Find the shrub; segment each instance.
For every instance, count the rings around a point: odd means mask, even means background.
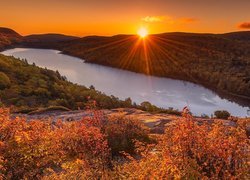
[[[59,121],[57,123],[53,123],[46,121],[32,121],[28,122],[24,119],[17,118],[13,120],[10,119],[8,109],[0,109],[0,177],[2,176],[8,179],[38,179],[46,174],[55,173],[59,174],[63,172],[76,162],[80,162],[85,165],[84,171],[90,174],[94,173],[96,177],[100,176],[101,172],[105,167],[107,163],[109,155],[109,149],[105,137],[97,127],[86,127],[83,122],[76,122],[66,123]]]
[[[151,104],[150,102],[146,101],[144,103],[143,101],[140,105],[142,110],[151,112],[155,112],[155,111],[159,110],[159,108]]]
[[[211,125],[208,124],[198,125],[195,120],[190,116],[177,122],[173,126],[169,126],[164,136],[159,139],[159,144],[154,147],[147,147],[142,159],[139,161],[130,157],[129,156],[130,162],[123,165],[117,165],[115,176],[124,178],[125,179],[248,179],[249,175],[248,153],[249,145],[249,141],[245,133],[245,129],[239,127],[233,127],[225,126],[221,123],[217,122]]]
[[[4,105],[1,101],[0,99],[0,108],[4,107]]]
[[[201,114],[201,118],[209,119],[209,116],[206,114]]]
[[[139,121],[121,116],[115,116],[107,117],[100,111],[89,111],[91,118],[85,118],[81,121],[68,122],[30,121],[18,118],[10,120],[8,109],[0,109],[0,179],[86,179],[247,179],[249,176],[249,159],[248,155],[249,145],[249,140],[246,135],[246,129],[249,119],[237,121],[237,126],[226,126],[220,121],[212,124],[203,122],[201,125],[189,114],[183,114],[183,117],[168,126],[164,135],[154,136],[158,139],[158,144],[148,144],[148,132]],[[121,150],[128,160],[115,162],[115,157],[112,162],[109,147],[114,155],[118,154]],[[138,153],[136,159],[126,152],[133,153]],[[112,166],[109,165],[113,162]]]
[[[110,147],[113,156],[114,155],[119,155],[121,151],[122,152],[132,153],[131,154],[135,153],[136,148],[135,145],[135,141],[148,142],[150,141],[149,134],[149,130],[144,126],[142,122],[141,122],[136,119],[131,118],[120,115],[114,115],[108,116],[108,117],[103,114],[102,111],[94,110],[89,110],[93,117],[88,117],[83,120],[87,125],[92,126],[98,127],[100,128],[102,132],[107,138],[109,147]]]
[[[160,110],[159,113],[171,114],[174,115],[181,116],[181,112],[179,110],[175,109],[174,109],[170,107],[171,108]]]
[[[129,153],[135,153],[135,140],[143,142],[149,142],[149,135],[148,137],[149,132],[143,124],[139,121],[138,120],[122,116],[111,116],[108,120],[103,129],[104,134],[106,134],[108,141],[109,146],[111,149],[113,155],[117,155],[121,152],[123,151]]]
[[[230,117],[230,113],[228,111],[222,110],[223,111],[218,110],[214,112],[214,116],[215,114],[216,118],[223,119],[228,119]]]

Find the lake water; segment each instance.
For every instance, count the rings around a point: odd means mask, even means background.
[[[25,48],[14,48],[1,53],[5,55],[11,55],[22,59],[26,58],[29,63],[34,63],[38,66],[54,70],[58,70],[62,75],[66,76],[69,81],[89,87],[91,84],[98,90],[103,92],[108,95],[113,95],[123,99],[130,97],[134,102],[139,103],[144,101],[148,101],[157,106],[166,108],[171,107],[181,110],[184,106],[188,106],[194,114],[199,115],[204,114],[211,115],[216,110],[226,110],[237,116],[247,116],[247,111],[250,107],[243,107],[233,102],[221,98],[213,92],[201,86],[188,82],[164,78],[154,77],[122,70],[112,68],[93,64],[85,63],[81,59],[62,54],[56,50],[35,49]]]

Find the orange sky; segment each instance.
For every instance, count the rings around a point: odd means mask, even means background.
[[[69,34],[79,36],[92,35],[135,34],[140,26],[146,26],[150,33],[157,33],[175,31],[198,32],[208,32],[219,33],[233,31],[250,29],[250,15],[249,11],[250,5],[250,0],[150,0],[105,0],[29,0],[0,0],[1,9],[0,14],[0,26],[12,28],[23,35],[38,33],[48,33],[48,32]],[[243,27],[239,25],[245,23]]]

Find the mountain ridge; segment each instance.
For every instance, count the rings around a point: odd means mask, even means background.
[[[6,48],[10,48],[12,45],[17,43],[21,41],[22,37],[22,36],[15,31],[9,28],[1,27],[0,28],[0,51],[6,49]]]

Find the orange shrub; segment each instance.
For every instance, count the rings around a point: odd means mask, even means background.
[[[238,123],[235,127],[222,124],[224,122],[216,122],[212,124],[204,123],[200,125],[197,122],[190,114],[184,114],[182,119],[173,123],[167,127],[165,134],[156,136],[158,143],[149,145],[146,143],[148,139],[148,133],[140,122],[136,120],[127,118],[120,116],[115,116],[108,118],[100,111],[93,111],[90,117],[77,122],[67,122],[57,121],[56,123],[47,121],[28,121],[18,118],[10,120],[8,109],[0,109],[0,179],[72,179],[174,179],[247,179],[249,176],[249,140],[246,135],[246,122]],[[109,148],[113,154],[118,154],[121,150],[128,158],[128,162],[121,158],[117,163],[113,158],[113,164],[110,163],[112,158]],[[126,152],[132,153],[137,152],[136,159]]]
[[[95,175],[98,175],[96,171],[101,172],[106,164],[109,156],[109,151],[105,137],[101,134],[99,129],[94,127],[87,127],[81,122],[66,123],[59,121],[56,123],[46,122],[41,120],[39,121],[32,121],[28,122],[24,119],[17,118],[12,120],[10,119],[8,110],[4,109],[0,109],[0,158],[0,176],[7,178],[21,179],[22,178],[39,178],[46,174],[50,174],[56,172],[59,174],[64,171],[63,169],[68,167],[68,164],[76,162],[84,163],[86,172],[95,172]]]
[[[246,135],[245,129],[239,126],[235,127],[226,126],[219,122],[210,125],[205,123],[199,126],[191,116],[188,116],[167,129],[165,134],[159,139],[159,144],[155,147],[149,150],[140,161],[134,160],[127,164],[121,166],[119,165],[115,174],[117,177],[121,177],[139,179],[167,179],[171,178],[198,179],[202,178],[209,179],[247,179],[249,176],[249,141]]]
[[[83,120],[88,126],[92,126],[99,127],[102,133],[106,136],[108,143],[109,146],[113,155],[120,155],[120,152],[135,153],[135,140],[143,142],[149,142],[150,140],[149,136],[149,131],[144,125],[144,124],[136,119],[131,118],[123,116],[124,115],[112,115],[108,117],[104,115],[103,111],[95,110],[91,110],[90,113],[93,114],[89,117],[83,119]]]
[[[145,142],[150,142],[150,140],[149,135],[148,137],[149,132],[141,122],[135,119],[130,118],[123,116],[111,116],[105,125],[103,129],[104,132],[107,136],[109,147],[111,148],[112,152],[113,155],[117,155],[122,151],[133,154],[134,153],[136,148],[135,145],[135,139],[136,141]]]

